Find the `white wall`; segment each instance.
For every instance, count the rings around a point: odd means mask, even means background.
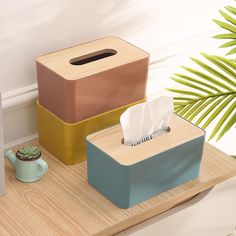
[[[1,69],[0,90],[4,92],[3,97],[5,138],[5,142],[9,145],[35,137],[37,132],[34,102],[37,96],[35,58],[39,55],[52,51],[75,45],[79,43],[110,35],[117,35],[150,52],[151,56],[151,64],[149,72],[148,95],[159,94],[163,92],[166,87],[173,86],[170,75],[179,70],[179,65],[189,63],[189,56],[198,55],[200,50],[210,53],[222,53],[222,50],[217,50],[220,41],[210,38],[218,32],[218,27],[212,22],[212,18],[220,18],[218,10],[226,5],[232,5],[234,0],[150,0],[92,0],[26,0],[22,1],[2,0],[0,4],[0,61]],[[223,151],[228,141],[235,133],[235,128],[228,137],[217,144]],[[229,153],[235,153],[235,147],[231,145],[234,149],[230,149]],[[155,60],[158,64],[152,65]]]
[[[1,74],[0,85],[1,91],[7,91],[24,86],[30,85],[36,81],[35,59],[38,55],[70,46],[89,40],[109,35],[118,35],[151,52],[159,53],[154,50],[163,45],[210,31],[216,28],[211,19],[218,15],[217,9],[228,3],[232,3],[232,1],[220,0],[180,0],[176,1],[172,0],[101,0],[97,1],[91,0],[26,0],[22,1],[6,0],[0,2],[0,56]]]

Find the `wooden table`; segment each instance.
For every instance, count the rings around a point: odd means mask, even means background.
[[[111,235],[133,226],[163,212],[171,208],[226,179],[236,175],[236,161],[223,153],[209,144],[205,144],[204,155],[201,170],[201,174],[199,178],[177,187],[129,209],[120,209],[87,184],[86,177],[86,162],[67,167],[42,148],[43,152],[43,158],[49,163],[49,170],[45,176],[38,182],[28,184],[19,182],[14,175],[14,169],[7,160],[6,163],[6,195],[0,199],[0,235],[25,235],[51,235]],[[32,142],[37,145],[37,140]]]

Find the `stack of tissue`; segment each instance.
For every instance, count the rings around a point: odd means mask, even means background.
[[[136,105],[129,108],[122,114],[120,118],[120,122],[122,127],[124,140],[123,140],[125,145],[136,145],[154,137],[158,136],[164,132],[169,131],[169,123],[171,119],[171,115],[173,114],[173,97],[163,96],[153,100],[147,101],[147,102]]]

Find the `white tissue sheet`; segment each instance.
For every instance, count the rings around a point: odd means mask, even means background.
[[[162,130],[166,129],[169,125],[170,120],[173,113],[173,97],[167,96],[162,96],[154,100],[148,101],[147,102],[135,105],[129,108],[121,115],[120,120],[123,132],[124,142],[125,145],[132,145],[139,142],[149,136],[155,137],[160,134]]]

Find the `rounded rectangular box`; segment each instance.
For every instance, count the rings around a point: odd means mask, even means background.
[[[37,109],[37,114],[39,137],[39,143],[65,164],[74,164],[86,160],[86,138],[88,134],[92,133],[97,131],[119,123],[120,116],[128,107],[144,101],[142,100],[137,102],[123,106],[119,108],[109,111],[85,120],[71,124],[65,122],[39,104],[39,102],[36,103]]]
[[[120,125],[117,125],[90,135],[87,138],[87,159],[88,181],[91,185],[117,205],[122,208],[129,208],[169,189],[198,177],[203,150],[205,134],[203,130],[190,123],[177,115],[173,115],[170,124],[171,131],[135,146],[126,146],[121,143],[122,135],[122,129]]]
[[[74,123],[134,102],[144,99],[145,97],[149,58],[149,54],[146,52],[117,37],[107,37],[101,39],[86,43],[77,46],[54,52],[38,57],[36,62],[37,68],[37,75],[39,95],[39,103],[48,110],[55,114],[66,123]]]

